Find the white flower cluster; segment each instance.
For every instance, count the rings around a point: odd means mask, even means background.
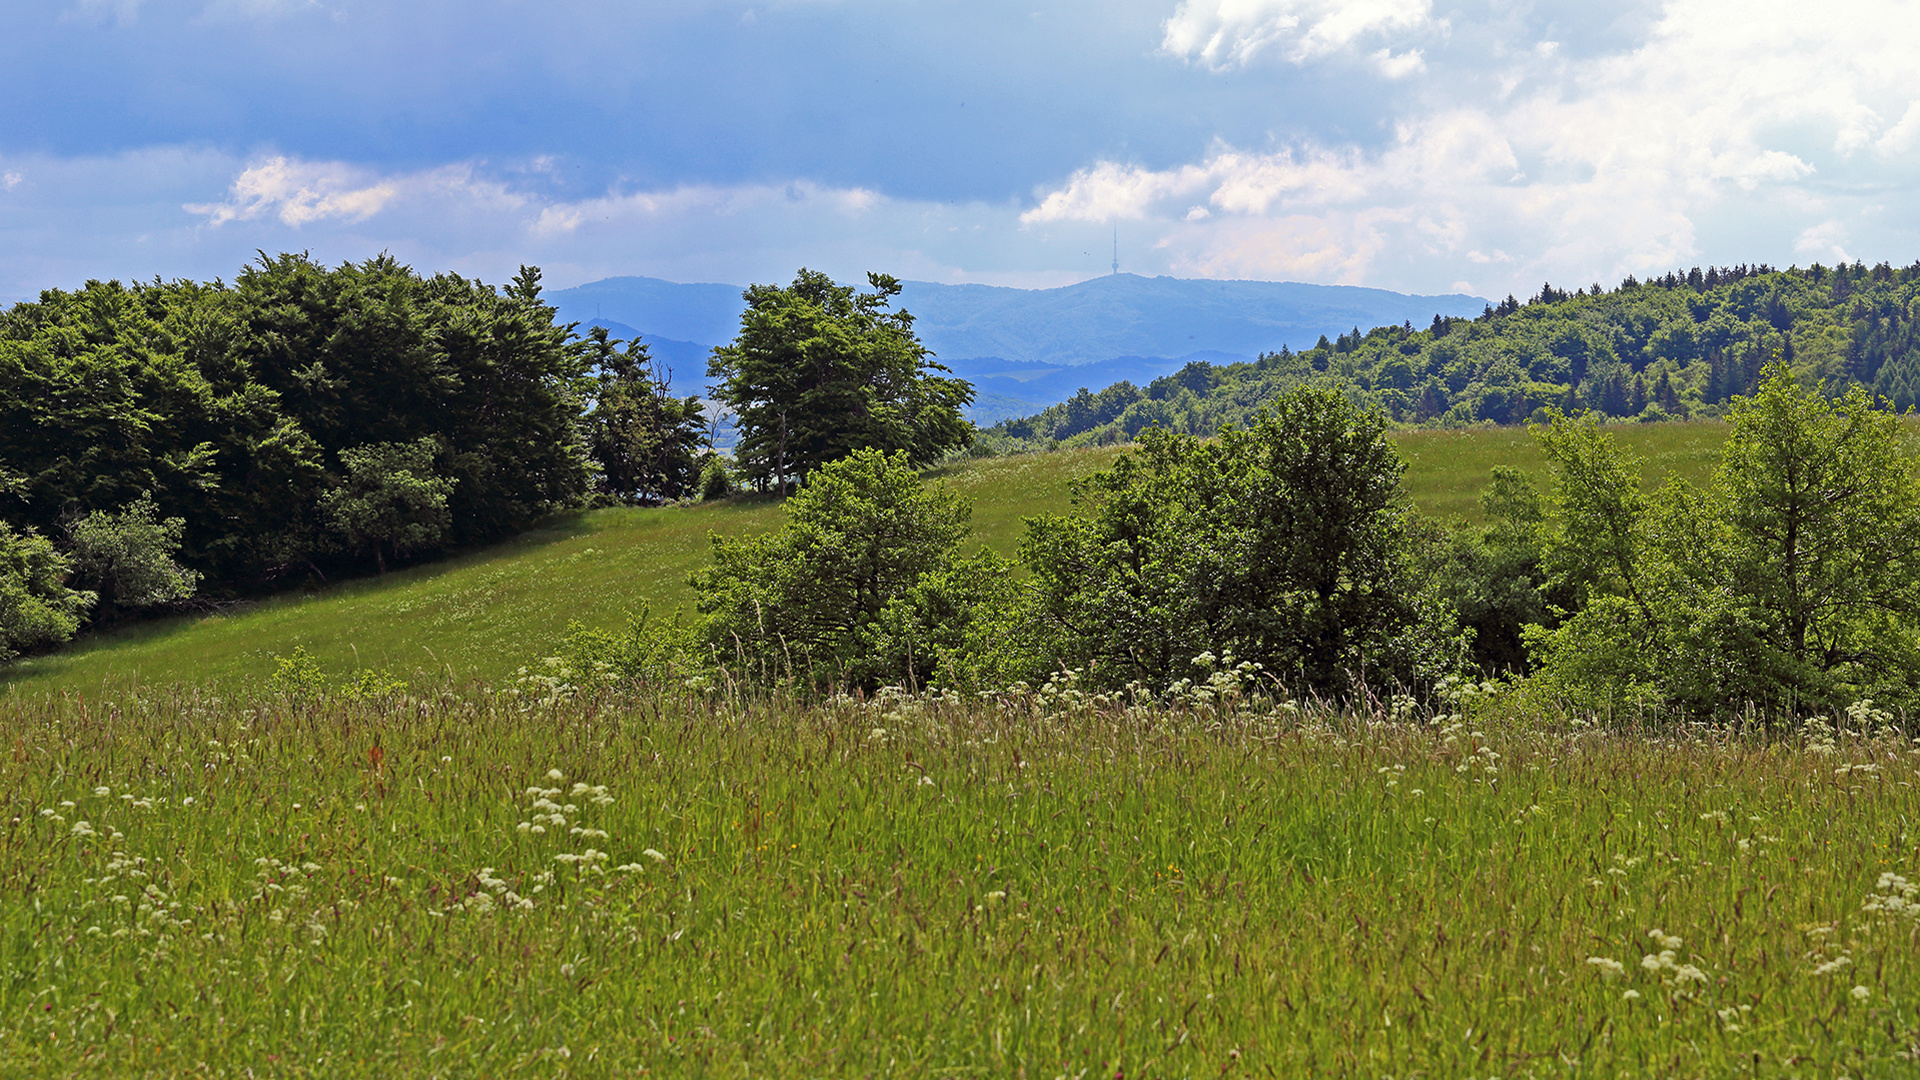
[[[1658,928],[1649,931],[1647,936],[1660,947],[1661,952],[1643,955],[1641,962],[1642,969],[1650,973],[1660,975],[1666,985],[1682,990],[1694,984],[1704,985],[1709,981],[1707,975],[1695,965],[1677,963],[1677,953],[1684,943],[1680,937],[1668,934]]]
[[[477,915],[487,915],[499,910],[521,913],[532,910],[535,905],[531,897],[523,897],[510,888],[508,881],[497,876],[494,868],[488,867],[482,869],[476,876],[480,889],[464,899],[451,905],[449,910],[466,912]],[[552,874],[535,875],[531,885],[531,892],[543,891],[551,881]]]
[[[1901,875],[1889,872],[1880,875],[1874,893],[1870,894],[1863,905],[1864,911],[1906,918],[1920,923],[1920,883],[1913,882]]]

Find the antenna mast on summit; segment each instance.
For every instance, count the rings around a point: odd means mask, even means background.
[[[1112,273],[1117,276],[1119,265],[1117,254],[1117,223],[1114,227],[1113,248]]]

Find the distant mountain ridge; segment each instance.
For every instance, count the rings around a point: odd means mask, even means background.
[[[994,412],[1059,402],[1083,387],[1101,387],[1122,379],[1144,382],[1177,370],[1194,358],[1228,364],[1287,346],[1306,349],[1322,336],[1410,322],[1423,327],[1435,316],[1477,316],[1488,301],[1463,294],[1417,296],[1378,289],[1283,282],[1200,280],[1115,274],[1049,290],[905,281],[896,305],[914,314],[916,330],[939,362],[973,382],[984,400],[991,394]],[[637,331],[673,368],[676,391],[693,394],[704,388],[706,351],[733,338],[744,303],[740,286],[712,283],[682,284],[644,277],[616,277],[546,294],[564,321],[618,325],[616,336]]]

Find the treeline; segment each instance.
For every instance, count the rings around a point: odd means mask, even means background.
[[[696,575],[697,617],[669,622],[643,619],[623,635],[579,629],[549,679],[742,680],[829,693],[904,685],[996,693],[1020,685],[1141,700],[1203,701],[1218,693],[1426,698],[1441,707],[1484,680],[1594,714],[1672,710],[1689,717],[1911,714],[1920,707],[1920,472],[1898,417],[1857,386],[1836,400],[1801,386],[1782,363],[1728,409],[1731,430],[1710,484],[1670,483],[1644,495],[1639,467],[1597,418],[1552,412],[1539,432],[1553,478],[1544,492],[1513,468],[1495,467],[1483,498],[1486,524],[1466,527],[1420,518],[1407,503],[1385,417],[1327,389],[1299,388],[1210,439],[1152,428],[1110,468],[1076,483],[1072,511],[1030,518],[1015,560],[965,552],[969,508],[952,490],[923,483],[908,461],[865,450],[825,467],[788,503],[788,523],[773,535],[715,542],[712,566]]]
[[[1777,355],[1805,382],[1837,395],[1858,384],[1902,409],[1920,403],[1920,261],[1909,267],[1850,265],[1781,270],[1761,265],[1676,272],[1642,282],[1630,276],[1611,292],[1596,284],[1570,292],[1546,285],[1527,303],[1510,296],[1473,319],[1436,317],[1428,328],[1408,324],[1353,331],[1300,352],[1285,348],[1250,363],[1216,366],[1198,361],[1143,388],[1126,382],[1076,395],[1031,417],[1009,420],[982,434],[982,450],[1011,451],[1055,444],[1081,445],[1129,442],[1150,426],[1188,434],[1210,434],[1225,423],[1244,424],[1263,405],[1297,386],[1332,386],[1402,426],[1453,427],[1538,421],[1548,409],[1645,420],[1723,416],[1732,398],[1753,393],[1766,363]]]

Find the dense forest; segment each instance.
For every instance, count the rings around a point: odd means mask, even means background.
[[[1226,423],[1245,424],[1262,405],[1299,386],[1339,387],[1358,405],[1376,407],[1397,425],[1447,427],[1538,421],[1549,408],[1644,420],[1724,416],[1731,398],[1752,393],[1768,360],[1780,357],[1802,381],[1834,395],[1860,384],[1901,410],[1920,402],[1920,261],[1909,267],[1849,265],[1780,270],[1764,266],[1694,269],[1641,282],[1630,276],[1611,292],[1598,284],[1568,292],[1548,285],[1524,304],[1512,296],[1473,319],[1436,317],[1428,328],[1405,324],[1351,332],[1298,353],[1285,347],[1250,363],[1217,366],[1199,361],[1142,388],[1126,382],[1078,395],[1031,417],[1008,420],[983,435],[981,450],[1011,451],[1059,442],[1075,445],[1127,442],[1154,426],[1181,433],[1209,435]]]

